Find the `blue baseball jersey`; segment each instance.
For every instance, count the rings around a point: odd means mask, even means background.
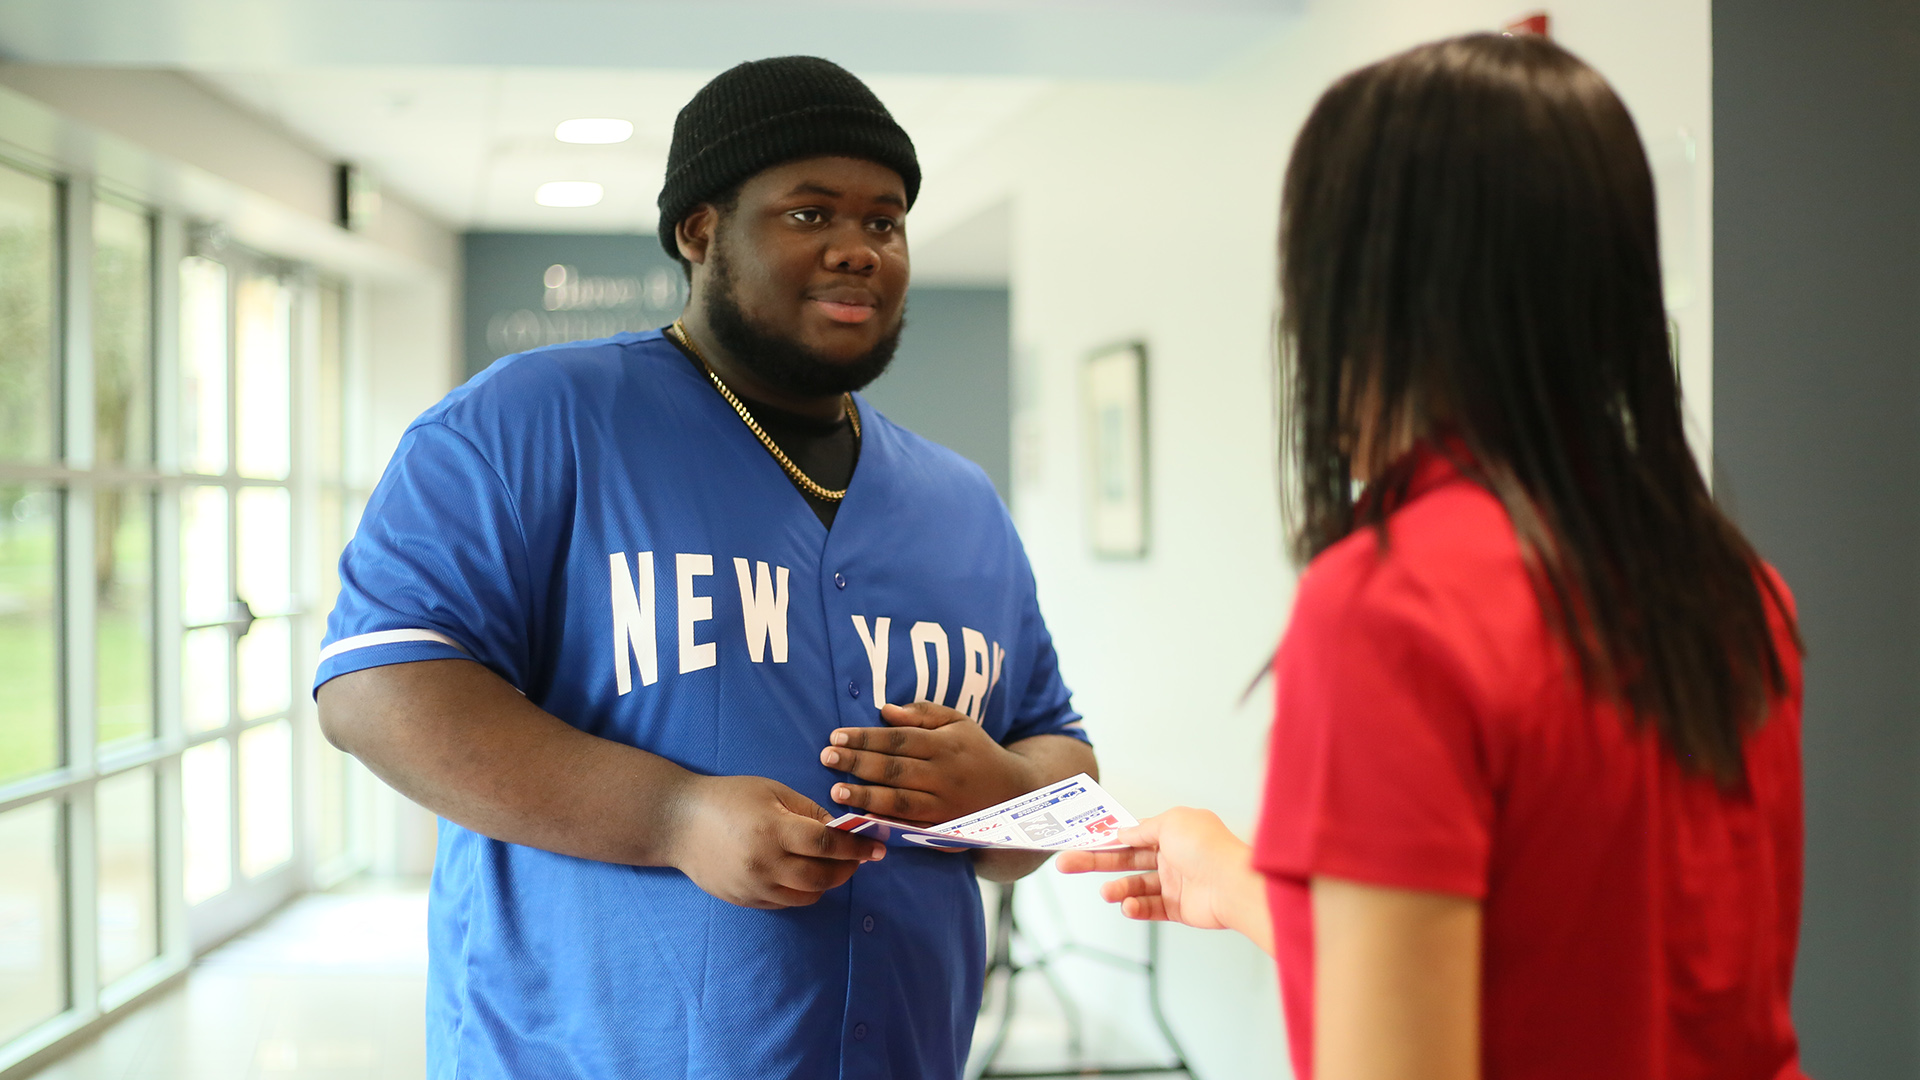
[[[832,810],[830,785],[845,777],[818,762],[833,728],[879,725],[879,702],[937,701],[967,713],[1003,743],[1043,734],[1083,735],[1037,606],[1033,576],[1011,521],[981,469],[889,422],[863,400],[859,463],[830,532],[713,387],[657,331],[532,351],[499,361],[421,416],[406,432],[341,560],[341,594],[329,622],[315,686],[355,669],[427,659],[466,658],[484,664],[541,707],[586,732],[652,752],[700,774],[770,776]],[[986,943],[972,861],[963,854],[895,850],[807,908],[755,911],[710,898],[677,870],[605,864],[493,840],[443,820],[430,902],[429,1059],[433,1078],[778,1077],[956,1077],[962,1069],[980,1001]]]

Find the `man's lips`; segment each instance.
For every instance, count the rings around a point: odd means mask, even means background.
[[[870,301],[849,302],[849,301],[812,298],[812,302],[830,319],[836,322],[851,324],[863,323],[873,317],[878,307]]]
[[[859,324],[870,320],[878,311],[879,299],[870,289],[855,285],[836,285],[818,289],[808,294],[808,300],[817,306],[830,320],[845,324]]]

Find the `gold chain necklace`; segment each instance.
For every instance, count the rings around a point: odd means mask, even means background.
[[[805,474],[781,449],[754,418],[741,399],[737,397],[714,370],[686,331],[681,320],[676,319],[668,329],[675,339],[693,355],[718,391],[765,448],[789,476],[804,492],[820,500],[837,503],[846,497],[846,489],[835,490],[824,487]],[[861,426],[856,405],[850,394],[843,394],[844,404],[856,441],[861,437]]]

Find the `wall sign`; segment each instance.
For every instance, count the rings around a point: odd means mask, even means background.
[[[687,296],[684,272],[663,251],[654,237],[641,235],[476,233],[465,236],[466,288],[465,352],[469,376],[502,356],[543,346],[651,329],[671,321],[679,314]]]

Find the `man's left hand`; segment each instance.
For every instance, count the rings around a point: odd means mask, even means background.
[[[888,727],[835,729],[830,736],[831,745],[820,753],[822,763],[870,784],[836,783],[831,794],[837,803],[918,824],[938,824],[1013,798],[1047,782],[1033,761],[1000,745],[965,713],[927,701],[909,705],[884,704],[879,712]]]

